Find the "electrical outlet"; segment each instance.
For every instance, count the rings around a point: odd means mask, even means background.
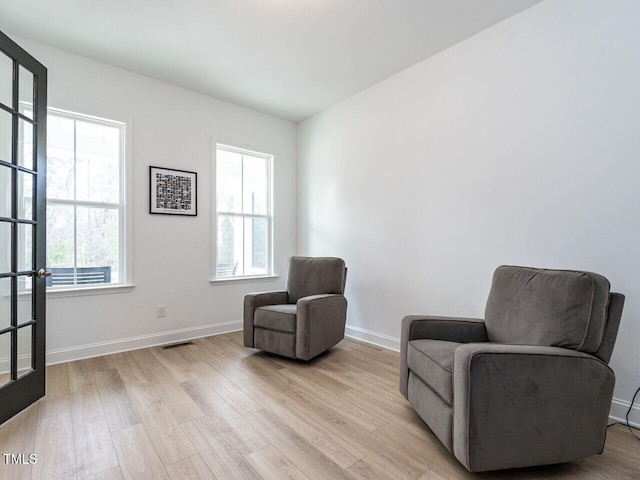
[[[161,305],[157,306],[157,316],[158,318],[165,317],[166,313],[166,306],[164,305]]]

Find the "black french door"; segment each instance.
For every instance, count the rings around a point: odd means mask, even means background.
[[[46,254],[46,203],[45,199],[46,175],[47,69],[0,31],[0,424],[45,395],[45,277],[48,273],[45,268]]]

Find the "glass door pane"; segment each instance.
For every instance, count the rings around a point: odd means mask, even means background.
[[[17,330],[17,376],[18,378],[32,370],[33,362],[33,352],[32,345],[33,325],[28,325]]]
[[[1,331],[11,326],[11,277],[0,277],[0,331]]]
[[[17,313],[17,322],[18,326],[29,322],[34,319],[33,310],[33,305],[34,301],[33,296],[32,281],[32,277],[28,276],[20,276],[17,278],[18,286]]]
[[[10,374],[10,370],[11,346],[11,332],[6,332],[8,333],[0,334],[0,388],[6,384],[10,382],[11,378]]]
[[[12,169],[6,166],[0,165],[0,217],[11,217],[12,211],[12,194],[11,196],[12,188]]]
[[[21,66],[19,68],[19,100],[22,113],[33,119],[34,86],[34,76],[30,71]]]
[[[13,119],[12,115],[4,110],[0,109],[0,160],[8,163],[12,163],[12,131]]]
[[[18,164],[32,170],[34,169],[34,160],[33,141],[34,129],[31,123],[22,119],[18,119]]]
[[[29,224],[23,224],[19,223],[18,225],[18,267],[17,271],[22,272],[32,270],[34,269],[34,260],[33,256],[34,252],[33,247],[33,225]]]
[[[34,218],[33,202],[34,198],[34,175],[23,171],[18,171],[18,219],[33,220]]]
[[[0,245],[2,246],[0,252],[0,273],[9,273],[12,271],[11,264],[12,241],[11,234],[11,226],[12,224],[8,222],[0,221]]]
[[[13,74],[13,60],[2,52],[0,52],[0,103],[1,103],[10,108],[12,107],[12,94],[13,88],[12,84]]]

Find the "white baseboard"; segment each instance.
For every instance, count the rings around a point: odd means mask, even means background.
[[[197,338],[237,331],[242,329],[242,321],[236,321],[181,329],[103,342],[53,350],[49,350],[46,355],[46,364],[49,365],[116,353],[189,340]]]
[[[626,414],[630,406],[630,402],[613,397],[609,418],[614,421],[626,424]],[[629,424],[633,427],[640,428],[640,404],[635,403],[633,406],[629,415]]]
[[[391,350],[398,351],[400,350],[400,339],[353,326],[346,325],[346,329],[345,336],[364,341],[368,343],[386,348]]]

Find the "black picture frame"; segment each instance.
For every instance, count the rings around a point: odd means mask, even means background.
[[[189,216],[197,216],[197,173],[195,172],[174,169],[154,166],[149,166],[149,180],[150,184],[149,195],[149,214],[155,214]]]

